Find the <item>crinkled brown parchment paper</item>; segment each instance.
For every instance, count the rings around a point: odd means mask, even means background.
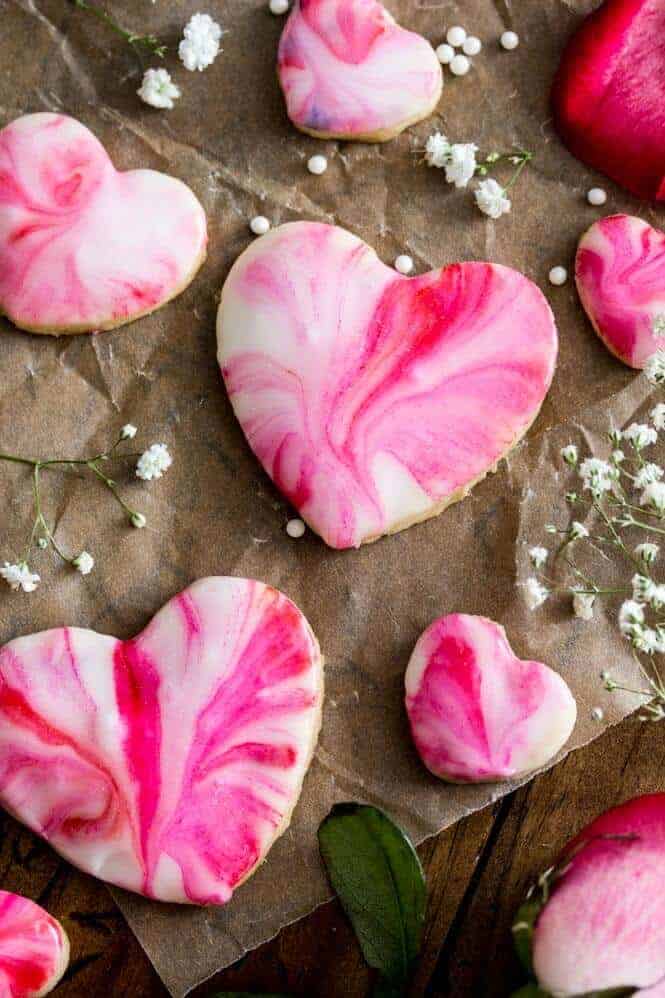
[[[261,869],[224,910],[170,908],[114,891],[116,899],[173,995],[178,996],[328,897],[317,854],[315,829],[335,799],[361,799],[383,806],[420,840],[507,792],[511,787],[451,788],[429,776],[412,751],[402,710],[402,674],[415,639],[436,615],[455,610],[484,613],[504,623],[517,653],[542,658],[562,672],[578,698],[579,722],[569,748],[582,745],[635,706],[603,692],[597,676],[602,667],[631,678],[631,658],[600,610],[587,626],[555,606],[528,615],[514,582],[526,569],[526,544],[542,540],[541,525],[553,517],[564,483],[557,481],[557,450],[568,438],[601,433],[609,413],[620,423],[643,405],[647,386],[606,352],[584,318],[572,284],[550,289],[546,276],[552,264],[571,264],[578,236],[599,214],[585,203],[584,192],[600,180],[568,155],[551,130],[547,94],[560,49],[578,18],[561,0],[465,0],[387,0],[394,14],[438,45],[450,23],[462,23],[484,40],[484,50],[465,79],[448,75],[438,114],[384,146],[357,145],[309,140],[288,126],[275,77],[275,46],[284,21],[269,14],[264,0],[107,0],[107,7],[128,24],[166,38],[172,52],[166,63],[184,92],[173,112],[155,112],[137,101],[137,64],[122,41],[65,0],[0,0],[0,123],[26,112],[48,109],[74,114],[95,131],[120,168],[151,167],[171,172],[191,185],[206,207],[210,224],[210,258],[187,293],[156,314],[117,332],[59,340],[27,336],[1,321],[0,443],[3,449],[38,455],[94,453],[108,443],[117,427],[130,420],[142,428],[138,442],[166,441],[175,455],[174,467],[149,490],[127,478],[126,492],[150,520],[144,532],[127,530],[107,493],[76,477],[53,478],[44,495],[61,544],[68,550],[91,549],[98,562],[86,580],[40,556],[41,588],[30,596],[0,592],[0,640],[50,626],[73,623],[126,637],[142,627],[163,602],[198,576],[223,573],[257,577],[283,589],[307,613],[325,652],[327,694],[322,737],[292,824]],[[465,501],[434,520],[355,552],[332,552],[311,534],[294,543],[283,531],[289,512],[249,451],[233,416],[216,368],[214,322],[218,291],[235,257],[249,243],[248,220],[260,211],[276,223],[302,217],[338,223],[366,238],[387,262],[408,251],[421,271],[455,260],[487,259],[518,267],[545,288],[555,311],[562,342],[554,386],[526,443]],[[418,151],[434,128],[487,150],[519,144],[537,153],[514,193],[513,213],[494,224],[476,212],[469,192],[455,191],[419,161]],[[173,56],[184,20],[203,7],[227,28],[223,53],[208,72],[188,74]],[[29,527],[29,484],[24,473],[1,465],[2,524],[0,558],[18,555]],[[608,210],[628,210],[656,221],[664,216],[601,181],[609,192]],[[326,153],[330,166],[324,177],[310,177],[304,165],[313,151]],[[510,54],[495,42],[508,26],[520,32],[521,46]],[[595,704],[606,710],[603,723],[590,720]]]

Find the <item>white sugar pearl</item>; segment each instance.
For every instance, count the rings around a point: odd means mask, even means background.
[[[482,48],[482,43],[476,36],[468,36],[465,40],[462,46],[463,53],[469,56],[475,56],[479,54]]]
[[[307,166],[309,172],[315,175],[321,175],[326,171],[328,164],[325,156],[317,154],[312,156],[308,161]]]
[[[605,190],[600,188],[591,188],[587,194],[587,199],[588,203],[594,206],[601,206],[605,204],[607,200],[607,194]]]
[[[591,714],[592,720],[599,721],[603,720],[604,714],[603,709],[597,706],[592,709]]]
[[[395,269],[400,273],[407,276],[413,269],[414,265],[412,258],[405,254],[398,256],[395,261],[394,264]]]
[[[471,67],[470,60],[465,55],[457,54],[452,60],[449,67],[453,75],[458,76],[462,76],[467,74]]]
[[[446,40],[451,46],[456,47],[462,46],[467,36],[465,29],[460,26],[454,26],[447,30]]]
[[[298,518],[290,519],[286,526],[286,531],[289,537],[296,539],[301,538],[305,533],[306,528],[304,522]]]
[[[436,53],[437,57],[440,63],[444,65],[450,64],[455,55],[455,50],[451,45],[444,43],[437,46]]]
[[[282,15],[288,11],[289,7],[289,0],[270,0],[269,7],[271,13],[275,15]]]
[[[250,222],[250,230],[256,235],[264,235],[270,230],[270,221],[264,216],[259,215],[253,218]]]
[[[549,273],[549,280],[552,285],[560,286],[566,283],[568,276],[567,270],[562,266],[554,266]]]
[[[500,45],[506,50],[510,51],[516,49],[519,44],[519,36],[514,31],[505,31],[500,38]]]

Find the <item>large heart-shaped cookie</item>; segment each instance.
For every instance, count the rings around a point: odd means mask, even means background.
[[[576,281],[582,304],[599,336],[611,352],[625,363],[635,368],[643,368],[654,353],[665,348],[665,235],[640,218],[624,215],[615,215],[602,219],[590,227],[579,242],[576,259]]]
[[[317,740],[321,714],[322,663],[318,645],[303,615],[283,594],[258,582],[227,577],[199,580],[165,606],[138,637],[125,642],[87,630],[63,628],[17,639],[0,649],[0,803],[78,867],[109,882],[158,900],[223,905],[263,859],[274,841],[287,827]]]
[[[541,291],[517,271],[489,263],[459,263],[409,280],[384,265],[364,242],[341,228],[304,221],[281,226],[252,244],[236,262],[224,286],[218,317],[218,357],[230,398],[249,443],[271,478],[316,532],[333,548],[353,547],[432,516],[460,498],[510,450],[536,417],[556,366],[557,336],[552,314]]]
[[[553,88],[553,106],[556,126],[570,151],[584,162],[607,175],[639,197],[665,200],[665,4],[660,0],[607,0],[602,6],[585,20],[566,48]]]
[[[442,71],[434,50],[423,37],[399,26],[378,0],[297,0],[281,37],[278,54],[278,72],[290,119],[300,130],[318,137],[378,141],[390,139],[410,125],[428,116],[438,104],[442,88]]]
[[[151,312],[181,292],[189,284],[205,258],[207,239],[205,213],[192,191],[179,180],[152,170],[116,171],[102,145],[82,123],[63,115],[40,113],[21,117],[0,131],[0,311],[19,327],[37,333],[75,333],[114,328]]]
[[[42,908],[27,898],[0,890],[0,995],[4,998],[41,998],[51,992],[61,979],[68,965],[70,948],[68,938],[61,925]]]
[[[510,779],[527,774],[546,764],[566,743],[574,727],[576,716],[575,701],[565,681],[549,667],[539,662],[519,660],[512,651],[503,627],[484,617],[461,614],[453,614],[438,619],[421,635],[410,658],[405,678],[407,712],[415,745],[424,763],[435,775],[452,782],[481,782]]]

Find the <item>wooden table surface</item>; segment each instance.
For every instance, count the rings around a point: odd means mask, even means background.
[[[422,846],[420,851],[429,884],[429,911],[422,955],[410,996],[506,998],[523,979],[512,950],[510,928],[514,911],[533,877],[548,867],[567,839],[590,819],[608,807],[637,794],[665,789],[665,727],[629,719],[497,804],[470,817]],[[166,991],[101,883],[75,871],[10,818],[3,816],[1,887],[30,895],[63,921],[72,943],[72,961],[66,978],[57,990],[58,998],[168,998]],[[372,980],[338,904],[332,902],[298,923],[194,993],[197,998],[211,998],[220,990],[278,991],[318,998],[363,998],[371,993]]]

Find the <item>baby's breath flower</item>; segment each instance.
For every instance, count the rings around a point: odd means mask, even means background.
[[[644,654],[651,655],[661,650],[662,646],[662,642],[656,630],[648,628],[643,628],[633,635],[631,639],[634,648],[638,651]]]
[[[648,381],[653,384],[658,385],[665,383],[665,350],[658,350],[648,360],[644,368],[644,373]]]
[[[646,565],[650,565],[653,564],[658,556],[659,550],[659,546],[653,543],[646,542],[636,546],[634,550],[635,555]]]
[[[139,512],[132,513],[130,518],[132,526],[138,529],[143,529],[146,525],[147,521],[145,516]]]
[[[77,557],[73,559],[72,564],[82,576],[88,575],[92,570],[94,566],[94,559],[88,552],[84,550]]]
[[[665,605],[665,585],[661,584],[654,584],[654,585],[650,593],[650,599],[649,601],[652,608],[656,611],[661,611]]]
[[[643,467],[639,469],[634,478],[634,486],[638,489],[644,489],[646,486],[662,479],[664,473],[662,467],[654,463],[646,463]]]
[[[526,594],[526,602],[529,609],[534,610],[541,606],[545,602],[549,595],[549,591],[536,577],[530,577],[526,582],[524,586]]]
[[[3,566],[0,570],[0,575],[7,583],[13,591],[21,590],[26,593],[34,592],[40,580],[40,575],[31,572],[26,562],[21,562],[14,564],[5,561]]]
[[[450,147],[445,166],[447,182],[453,184],[457,188],[465,188],[476,172],[476,155],[478,148],[474,143],[455,143]]]
[[[631,637],[636,633],[641,631],[645,618],[643,605],[635,600],[627,600],[622,603],[618,617],[619,629],[624,636]]]
[[[596,597],[595,594],[578,591],[573,591],[573,612],[575,616],[586,621],[593,619],[593,609]]]
[[[583,482],[583,488],[592,492],[594,496],[598,496],[612,489],[615,480],[617,475],[617,469],[612,467],[609,463],[597,458],[591,457],[585,459],[580,466],[579,473]]]
[[[660,513],[665,512],[665,483],[658,481],[650,484],[645,487],[640,498],[640,505],[649,507]]]
[[[577,465],[578,461],[578,451],[577,446],[571,443],[563,447],[560,452],[561,456],[565,463],[573,467]]]
[[[167,447],[165,444],[158,443],[150,446],[141,456],[138,461],[136,469],[136,476],[146,481],[161,478],[164,473],[172,465],[172,459]]]
[[[573,521],[569,531],[570,540],[585,538],[589,536],[589,531],[583,524],[578,521]]]
[[[575,491],[565,493],[565,499],[567,503],[574,504],[578,502],[579,498],[578,494]]]
[[[137,431],[137,427],[131,424],[127,424],[122,427],[120,436],[122,440],[126,440],[133,439],[136,435]]]
[[[547,560],[549,553],[547,548],[540,546],[529,548],[529,556],[532,563],[535,568],[541,568]]]
[[[641,574],[637,573],[631,579],[633,595],[633,600],[642,603],[650,603],[652,592],[656,586],[651,579]]]
[[[647,424],[632,423],[628,428],[623,431],[623,437],[631,442],[636,450],[641,450],[657,441],[657,431],[652,427]]]
[[[558,534],[558,529],[555,524],[548,523],[544,527],[544,531],[549,534]]]
[[[625,459],[625,452],[621,449],[617,449],[612,451],[611,456],[611,460],[614,464],[618,464],[622,463]]]
[[[219,24],[208,14],[198,13],[192,16],[184,30],[184,36],[179,45],[178,54],[186,69],[190,71],[202,71],[214,62],[220,50],[220,41],[223,32]]]
[[[613,427],[608,433],[608,437],[610,441],[614,447],[618,447],[621,442],[623,435],[621,430]]]
[[[428,137],[425,147],[425,159],[427,164],[431,167],[442,168],[446,166],[451,147],[451,145],[446,136],[437,131]]]
[[[660,431],[665,429],[665,403],[658,403],[650,412],[650,418],[656,430]]]
[[[137,91],[138,96],[147,104],[153,107],[161,109],[173,109],[174,103],[181,95],[180,89],[174,84],[168,71],[163,68],[156,69],[150,68],[145,71],[141,86]]]
[[[507,197],[505,189],[494,178],[490,178],[480,182],[477,187],[474,193],[477,206],[483,213],[494,219],[499,219],[503,214],[511,212],[511,200]]]

